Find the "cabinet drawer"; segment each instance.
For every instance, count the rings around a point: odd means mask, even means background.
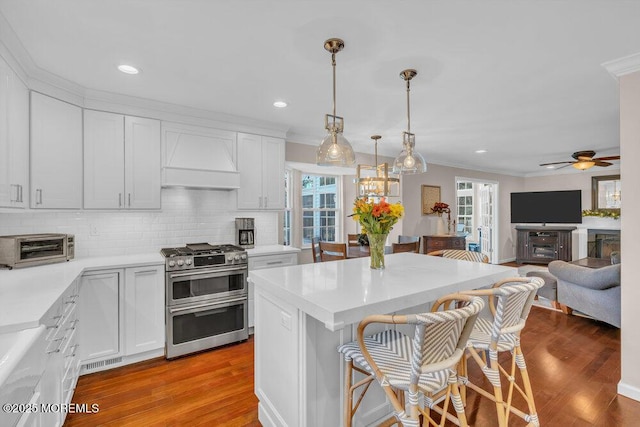
[[[553,236],[533,236],[529,238],[529,243],[532,244],[556,244],[558,240],[557,237]]]
[[[437,239],[439,240],[429,240],[427,241],[427,245],[430,250],[438,250],[447,248],[447,242],[443,240]]]
[[[249,257],[249,263],[248,267],[250,271],[255,270],[278,267],[296,265],[297,263],[297,253],[287,254],[270,255],[254,257]]]
[[[450,245],[451,245],[450,249],[465,249],[466,245],[465,244],[465,239],[463,238],[453,238],[452,240],[451,238]]]

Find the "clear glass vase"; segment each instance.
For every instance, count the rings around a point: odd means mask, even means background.
[[[385,244],[388,234],[368,234],[369,241],[370,257],[370,269],[385,269],[384,254]]]

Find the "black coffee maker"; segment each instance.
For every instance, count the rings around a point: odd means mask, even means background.
[[[255,244],[255,222],[254,218],[235,218],[236,226],[236,232],[237,240],[236,244],[241,247],[246,248],[253,248]]]

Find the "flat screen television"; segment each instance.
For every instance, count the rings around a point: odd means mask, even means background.
[[[566,191],[517,192],[511,194],[511,223],[582,223],[581,190],[570,190]]]

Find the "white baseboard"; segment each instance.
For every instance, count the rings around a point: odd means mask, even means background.
[[[259,400],[258,407],[258,418],[263,427],[278,427],[285,424],[277,423],[275,422],[270,410],[270,409]]]
[[[618,384],[617,390],[618,394],[622,395],[629,398],[640,402],[640,388],[629,385],[620,381]]]

